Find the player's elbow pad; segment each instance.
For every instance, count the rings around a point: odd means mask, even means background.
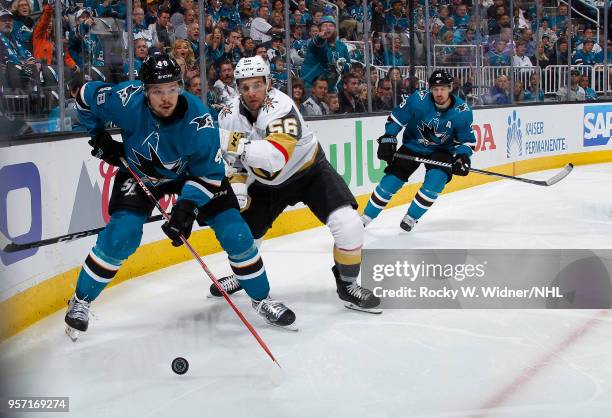
[[[241,161],[250,167],[263,169],[269,172],[276,172],[281,170],[286,163],[285,157],[282,152],[275,147],[268,141],[259,140],[248,143]]]

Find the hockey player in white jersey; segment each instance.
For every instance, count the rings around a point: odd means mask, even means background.
[[[270,86],[270,69],[260,56],[241,58],[235,69],[235,77],[240,95],[219,112],[219,124],[221,131],[221,149],[226,160],[237,171],[230,180],[241,207],[243,217],[249,226],[255,239],[260,242],[275,220],[287,206],[302,202],[330,229],[334,239],[333,255],[334,263],[332,270],[336,280],[337,292],[347,308],[379,313],[376,309],[381,300],[357,283],[360,268],[364,229],[356,209],[357,205],[354,197],[342,179],[329,163],[314,134],[305,123],[302,116],[291,98]],[[240,284],[230,275],[220,281],[229,294],[241,289]],[[211,288],[211,294],[220,296],[216,288]]]

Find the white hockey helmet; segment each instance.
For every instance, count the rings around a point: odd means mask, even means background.
[[[269,85],[270,73],[270,68],[263,58],[257,55],[254,56],[241,58],[234,69],[234,77],[237,83],[241,79],[263,76],[266,81],[266,85]]]

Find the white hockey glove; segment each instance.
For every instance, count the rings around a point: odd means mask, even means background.
[[[227,163],[231,165],[235,163],[235,161],[241,158],[245,151],[245,147],[249,142],[246,134],[241,132],[233,131],[228,131],[223,129],[219,129],[220,137],[220,146],[223,156]]]
[[[241,211],[247,207],[249,202],[248,190],[248,186],[244,183],[238,182],[232,182],[231,186],[239,204],[240,210]]]

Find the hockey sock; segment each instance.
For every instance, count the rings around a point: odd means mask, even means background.
[[[91,251],[84,262],[78,278],[76,290],[76,296],[81,300],[90,302],[96,299],[102,291],[112,280],[121,266],[121,261],[114,260],[102,253],[96,245]]]
[[[368,216],[371,219],[376,218],[389,202],[393,195],[401,188],[404,183],[403,181],[394,175],[390,174],[386,174],[382,179],[372,194],[364,211],[364,215]]]
[[[261,300],[267,297],[270,289],[265,268],[262,260],[256,245],[253,243],[252,248],[241,254],[228,256],[230,266],[235,276],[239,281],[241,286],[252,299]]]
[[[424,183],[418,191],[408,209],[408,215],[415,220],[420,219],[435,202],[439,194],[443,189],[448,179],[447,175],[444,171],[436,169],[431,169],[426,174]]]
[[[362,247],[360,247],[351,250],[343,249],[334,246],[333,254],[335,265],[338,270],[341,280],[348,282],[354,282],[358,276],[360,271]]]

